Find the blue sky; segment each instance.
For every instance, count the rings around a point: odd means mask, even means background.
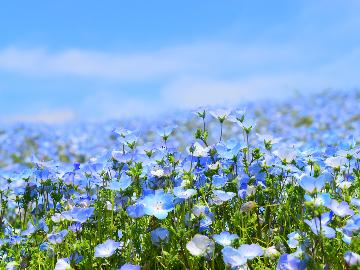
[[[136,116],[153,116],[175,109],[187,109],[202,105],[228,106],[250,100],[291,97],[295,91],[307,94],[329,88],[347,90],[360,87],[360,32],[359,1],[105,1],[14,1],[3,3],[0,10],[0,121],[32,121],[63,122],[75,120],[98,120]]]

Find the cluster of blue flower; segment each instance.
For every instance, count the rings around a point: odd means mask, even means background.
[[[148,269],[286,269],[339,269],[360,267],[360,133],[360,93],[355,91],[346,93],[329,93],[280,103],[248,104],[246,110],[203,108],[158,122],[138,122],[130,120],[124,123],[110,122],[98,124],[71,124],[65,127],[29,124],[0,127],[0,269],[119,269],[123,270]]]

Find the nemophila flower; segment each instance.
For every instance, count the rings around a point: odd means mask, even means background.
[[[353,234],[358,232],[359,230],[360,232],[360,214],[355,214],[357,215],[354,215],[347,220],[346,225],[342,228],[345,234],[352,236]]]
[[[171,134],[177,127],[178,126],[174,125],[172,126],[168,126],[158,127],[156,130],[157,134],[163,138],[163,139],[167,140],[167,139]]]
[[[139,265],[134,265],[129,263],[125,263],[125,264],[121,266],[118,270],[139,270],[141,269]]]
[[[256,121],[252,119],[246,119],[241,122],[238,122],[238,124],[244,131],[248,133],[254,128],[255,128],[256,125]]]
[[[219,169],[221,165],[220,161],[216,161],[218,162],[212,163],[206,166],[210,169],[208,170],[215,170],[215,171]]]
[[[328,226],[327,225],[331,222],[333,214],[332,212],[327,212],[321,215],[321,219],[317,217],[316,217],[311,220],[304,220],[304,221],[311,229],[314,234],[319,235],[320,233],[326,237],[327,238],[334,238],[336,233],[334,229]]]
[[[194,189],[186,189],[186,190],[181,187],[175,187],[173,190],[174,195],[178,198],[183,199],[187,199],[191,197],[196,194],[196,190]]]
[[[163,177],[165,174],[164,170],[161,168],[153,168],[155,169],[151,170],[151,175],[155,176],[159,178]]]
[[[35,232],[36,231],[36,227],[29,221],[27,227],[27,229],[22,232],[21,235],[23,236],[27,236]]]
[[[20,266],[19,263],[18,263],[15,261],[10,261],[12,262],[8,262],[6,265],[6,270],[17,270],[19,267]]]
[[[68,231],[66,230],[61,230],[61,231],[57,233],[49,234],[47,236],[49,242],[53,244],[58,244],[62,243],[62,242],[64,238],[68,233]]]
[[[220,158],[225,159],[232,159],[238,155],[241,149],[246,147],[244,142],[234,139],[230,139],[229,141],[223,142],[218,143],[215,147],[217,153]]]
[[[94,207],[84,208],[75,207],[71,209],[72,210],[62,212],[61,214],[63,218],[70,221],[74,221],[82,223],[86,222],[93,214],[95,209]]]
[[[80,222],[76,222],[72,224],[68,227],[68,230],[70,230],[76,233],[80,232],[82,231],[82,227]]]
[[[193,214],[198,217],[203,216],[205,216],[211,214],[209,207],[204,205],[198,205],[194,206],[193,210]]]
[[[337,228],[336,231],[340,233],[342,236],[342,241],[348,245],[350,245],[352,240],[352,237],[348,234],[345,232],[343,228]]]
[[[322,190],[325,184],[325,180],[321,178],[320,179],[310,176],[304,174],[300,177],[299,184],[305,191],[306,191],[310,193],[314,193]]]
[[[333,199],[332,199],[329,206],[327,206],[329,209],[333,211],[335,215],[342,217],[344,217],[350,215],[350,216],[354,215],[354,211],[349,207],[348,203],[344,201],[340,203],[337,200]]]
[[[351,198],[350,204],[354,205],[355,206],[360,210],[360,199],[358,198]]]
[[[151,240],[154,245],[159,246],[168,242],[169,238],[169,231],[165,228],[161,228],[161,227],[156,229],[151,232]]]
[[[246,264],[247,260],[251,260],[255,258],[256,257],[261,256],[265,253],[264,252],[263,248],[256,244],[247,245],[249,244],[243,244],[237,249],[227,246],[222,249],[223,258],[225,263],[228,264],[232,267],[238,267]]]
[[[331,200],[330,194],[328,193],[318,193],[313,196],[311,196],[307,194],[304,195],[305,201],[314,204],[314,206],[327,206],[330,204]]]
[[[210,114],[221,123],[223,123],[226,118],[228,117],[231,112],[230,110],[220,109],[216,109],[218,110],[213,110],[209,111]]]
[[[204,235],[196,234],[186,245],[187,250],[194,256],[203,256],[207,259],[210,259],[213,255],[215,249],[215,245],[213,241],[211,239]]]
[[[213,194],[214,196],[212,198],[213,203],[220,205],[224,202],[231,200],[236,194],[232,192],[226,192],[222,190],[213,190]]]
[[[210,151],[209,147],[205,147],[201,146],[198,142],[195,142],[191,148],[194,151],[190,151],[190,148],[188,148],[188,153],[195,157],[207,157],[208,155],[209,149]]]
[[[289,234],[288,235],[288,242],[287,242],[289,247],[292,248],[296,248],[301,247],[299,248],[304,249],[306,246],[306,242],[307,238],[305,233],[300,231],[295,231]]]
[[[70,262],[68,258],[61,258],[59,259],[58,259],[56,264],[54,270],[71,270],[72,268],[70,264]]]
[[[277,270],[305,270],[306,268],[306,262],[297,257],[293,254],[284,254],[280,256],[276,269]]]
[[[237,234],[232,234],[226,231],[224,231],[219,234],[216,234],[211,237],[215,240],[215,242],[223,246],[230,246],[234,240],[239,238]]]
[[[228,117],[229,121],[234,122],[234,123],[241,122],[243,121],[245,117],[246,110],[245,108],[242,110],[236,110],[231,113]]]
[[[168,213],[174,209],[174,202],[173,204],[174,197],[172,194],[166,193],[165,194],[163,190],[157,190],[156,189],[155,194],[150,194],[144,197],[141,202],[144,206],[144,210],[145,214],[150,215],[152,215],[159,219],[163,219],[167,217]]]
[[[252,185],[244,184],[242,184],[239,189],[238,192],[238,196],[243,199],[245,200],[248,196],[250,196],[254,194],[256,190],[256,187]]]
[[[296,157],[296,151],[292,148],[287,148],[283,147],[276,150],[275,149],[274,154],[279,157],[280,160],[285,162],[287,163],[291,163]]]
[[[213,221],[213,216],[211,215],[207,215],[203,216],[200,220],[199,225],[199,230],[200,232],[207,231],[210,227]]]
[[[337,156],[335,157],[330,157],[325,160],[325,164],[330,167],[334,169],[335,169],[339,168],[347,163],[347,159],[345,157]]]
[[[222,253],[224,262],[234,268],[245,265],[247,261],[247,258],[246,258],[242,255],[238,249],[233,248],[229,246],[227,246],[222,249]]]
[[[256,257],[261,256],[265,253],[264,252],[263,248],[256,244],[242,244],[238,249],[239,251],[246,259],[251,260],[255,258]]]
[[[264,142],[265,144],[268,143],[275,144],[279,143],[282,138],[278,137],[280,138],[274,138],[273,135],[269,134],[260,134],[256,133],[257,136],[259,140]]]
[[[213,187],[217,188],[221,188],[226,184],[228,179],[227,178],[226,176],[214,175],[212,178],[212,183]]]
[[[348,266],[352,267],[355,266],[360,265],[360,255],[354,252],[348,251],[344,254],[344,259]]]
[[[143,204],[136,203],[138,204],[131,205],[127,207],[126,211],[128,215],[132,218],[139,218],[145,215],[145,208]]]
[[[41,251],[45,251],[49,249],[50,247],[49,243],[47,242],[43,242],[45,243],[40,244],[39,248]]]
[[[103,243],[96,246],[95,249],[94,257],[99,257],[103,258],[112,256],[116,250],[120,248],[122,246],[122,242],[117,242],[113,240],[109,239]]]
[[[69,258],[70,262],[76,264],[80,263],[83,259],[83,256],[82,256],[76,251],[72,253]]]
[[[125,174],[123,174],[120,178],[119,180],[113,179],[109,184],[108,188],[111,190],[118,191],[122,191],[126,189],[130,186],[132,182],[131,177]]]

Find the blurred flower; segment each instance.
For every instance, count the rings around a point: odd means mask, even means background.
[[[215,242],[223,246],[230,246],[233,241],[238,238],[239,238],[238,235],[229,233],[230,232],[224,231],[219,234],[217,234],[213,235],[213,240],[214,238]]]
[[[105,243],[100,244],[95,247],[95,252],[94,257],[99,257],[103,258],[112,256],[116,250],[120,248],[122,246],[122,242],[117,242],[113,240],[109,239],[104,242]]]

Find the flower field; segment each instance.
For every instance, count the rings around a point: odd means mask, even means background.
[[[265,102],[249,103],[237,108],[205,108],[161,117],[156,121],[133,119],[100,123],[71,123],[63,126],[35,124],[0,125],[0,269],[208,269],[360,269],[360,92],[346,92],[332,92],[278,102]]]

